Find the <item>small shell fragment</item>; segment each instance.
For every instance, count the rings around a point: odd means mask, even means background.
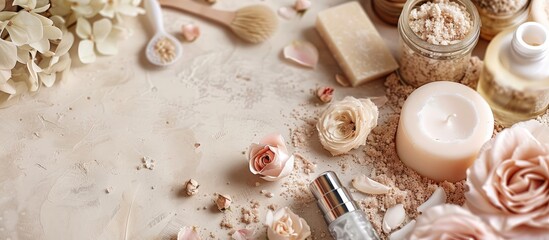
[[[192,179],[191,179],[187,181],[186,186],[186,192],[188,196],[190,196],[194,195],[199,192],[198,191],[199,186],[200,186],[196,180]]]
[[[322,102],[327,103],[331,101],[333,97],[334,88],[330,87],[321,87],[317,89],[316,94],[317,96]]]
[[[410,236],[415,226],[416,222],[416,220],[412,220],[400,229],[394,232],[389,236],[389,240],[396,240],[409,239]]]
[[[223,212],[224,211],[228,209],[229,209],[230,205],[231,205],[232,201],[231,197],[228,195],[219,194],[217,195],[216,204],[219,210]]]
[[[429,198],[424,203],[420,205],[417,209],[418,212],[424,212],[428,209],[432,207],[446,203],[446,199],[447,197],[445,192],[443,188],[441,187],[437,187],[437,188]]]
[[[288,59],[294,62],[303,66],[311,68],[315,68],[318,62],[319,58],[319,54],[318,50],[312,43],[305,41],[299,41],[295,40],[289,45],[284,48],[283,51],[284,58]]]
[[[384,194],[388,193],[391,188],[373,180],[364,175],[360,175],[352,180],[352,183],[353,187],[360,191],[364,193],[371,194]]]
[[[188,23],[190,24],[184,24],[181,29],[181,33],[183,37],[186,41],[191,42],[195,41],[200,35],[200,28],[196,25],[192,23]]]
[[[397,204],[388,209],[387,210],[383,218],[382,228],[385,233],[389,233],[394,229],[398,228],[403,222],[405,219],[406,215],[405,210],[403,204]]]

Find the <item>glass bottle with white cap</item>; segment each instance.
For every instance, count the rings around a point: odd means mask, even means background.
[[[343,187],[336,174],[332,171],[328,171],[323,173],[312,182],[309,187],[316,199],[318,205],[324,214],[325,221],[328,225],[331,235],[337,240],[378,240],[379,238],[370,222],[368,220],[364,212],[359,208],[346,188]]]

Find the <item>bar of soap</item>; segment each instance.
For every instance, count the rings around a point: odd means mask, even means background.
[[[399,67],[396,61],[385,44],[383,40],[359,3],[355,1],[343,4],[323,11],[318,14],[316,24],[316,28],[327,45],[336,60],[353,86],[359,85],[369,81],[374,80],[396,70]]]

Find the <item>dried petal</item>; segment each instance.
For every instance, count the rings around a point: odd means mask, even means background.
[[[234,232],[231,236],[234,240],[251,240],[256,239],[252,236],[255,235],[255,229],[249,229],[245,228],[247,229],[240,229]]]
[[[216,204],[217,206],[220,211],[224,211],[228,209],[230,206],[232,202],[232,200],[230,196],[228,195],[219,194],[217,195]]]
[[[193,179],[191,179],[186,183],[185,187],[187,195],[191,196],[196,194],[197,192],[198,194],[198,189],[200,185],[199,185],[197,181]]]
[[[190,23],[191,24],[187,24],[183,25],[181,29],[181,33],[184,39],[187,41],[191,42],[196,40],[200,35],[200,30],[198,26],[194,24]]]
[[[15,66],[17,57],[17,47],[11,42],[0,39],[0,69],[11,69]]]
[[[290,7],[282,7],[278,9],[278,15],[287,20],[290,20],[296,17],[297,16],[297,12],[294,8]]]
[[[419,212],[424,212],[428,209],[435,206],[443,204],[446,202],[446,194],[443,188],[439,187],[438,187],[429,198],[428,200],[427,200],[417,208],[418,213]]]
[[[305,41],[295,41],[289,45],[284,48],[283,53],[285,58],[306,67],[315,68],[319,58],[319,54],[318,50],[312,43]]]
[[[364,193],[371,194],[384,194],[388,193],[391,188],[375,181],[369,178],[365,175],[360,175],[352,180],[353,187],[360,191]]]
[[[412,220],[409,222],[404,226],[400,229],[394,232],[389,236],[389,240],[396,240],[409,239],[409,237],[412,233],[414,229],[416,222],[416,220]]]
[[[384,216],[383,221],[382,227],[384,232],[387,233],[401,225],[402,223],[405,219],[406,215],[405,210],[403,206],[403,204],[397,204],[387,210]]]
[[[330,87],[320,87],[319,89],[318,87],[316,94],[317,96],[322,102],[327,103],[331,101],[333,96],[334,88]]]
[[[311,1],[309,0],[296,0],[295,4],[294,5],[294,9],[298,12],[303,13],[310,8],[311,4]]]
[[[185,226],[179,230],[177,237],[177,240],[199,240],[201,239],[197,230],[199,228],[192,226],[194,227],[189,227]]]

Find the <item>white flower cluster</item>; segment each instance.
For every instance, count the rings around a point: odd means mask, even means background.
[[[0,0],[0,92],[11,95],[17,94],[19,82],[26,86],[29,91],[37,91],[42,85],[49,87],[66,75],[71,63],[69,52],[75,41],[74,35],[71,31],[76,24],[75,33],[79,37],[78,54],[81,63],[90,63],[96,60],[96,51],[104,55],[113,55],[117,53],[117,42],[124,30],[121,25],[123,16],[136,16],[145,12],[139,6],[141,0],[12,0]]]

